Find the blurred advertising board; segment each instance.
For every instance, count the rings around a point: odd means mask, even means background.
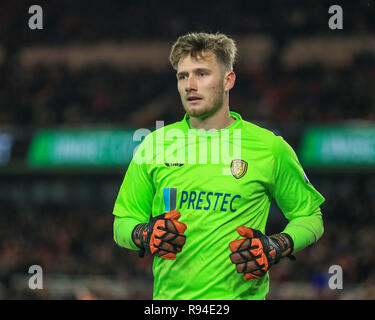
[[[134,134],[135,130],[129,129],[58,129],[54,130],[42,130],[37,132],[33,137],[27,155],[27,161],[28,165],[35,168],[52,167],[122,167],[128,165],[132,159],[135,148],[140,142],[134,140]]]
[[[299,153],[300,162],[305,166],[310,167],[367,167],[375,166],[375,125],[370,126],[366,125],[361,126],[347,125],[346,126],[318,127],[313,127],[306,130],[303,135],[300,146]]]
[[[42,130],[35,133],[31,141],[27,154],[27,164],[32,168],[72,167],[100,167],[105,168],[126,166],[130,163],[135,149],[141,141],[136,137],[134,129],[56,129],[52,130]],[[375,167],[375,126],[362,126],[347,125],[343,126],[324,126],[307,128],[302,134],[298,155],[303,166],[310,167],[346,168],[359,167]]]

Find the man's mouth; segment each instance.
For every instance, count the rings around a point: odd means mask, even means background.
[[[187,97],[187,100],[191,103],[196,103],[202,100],[202,98],[198,96],[191,96]]]

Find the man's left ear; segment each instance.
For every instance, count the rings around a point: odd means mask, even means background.
[[[227,72],[225,76],[225,80],[224,87],[225,91],[228,91],[232,89],[234,85],[236,77],[235,73],[232,71],[228,72]]]

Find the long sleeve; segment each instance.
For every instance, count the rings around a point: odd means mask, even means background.
[[[294,249],[293,253],[297,252],[301,250],[314,243],[320,239],[324,232],[324,227],[321,210],[319,206],[311,215],[305,216],[300,216],[293,219],[288,223],[283,232],[289,234],[293,240],[294,244]]]
[[[133,250],[139,250],[139,249],[134,243],[132,239],[132,232],[135,226],[141,223],[141,222],[133,218],[126,218],[115,216],[113,225],[113,229],[114,241],[121,247]]]

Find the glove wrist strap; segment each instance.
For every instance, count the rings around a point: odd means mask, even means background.
[[[146,249],[145,249],[144,245],[144,241],[142,241],[142,233],[146,227],[147,224],[146,223],[142,223],[137,225],[136,226],[133,230],[132,235],[132,239],[135,245],[140,248],[139,255],[139,257],[144,257]]]
[[[294,244],[292,239],[289,235],[285,233],[280,233],[282,234],[275,234],[271,236],[270,237],[278,242],[281,252],[281,256],[280,258],[285,256],[292,260],[296,260],[296,258],[292,255],[294,247]]]

